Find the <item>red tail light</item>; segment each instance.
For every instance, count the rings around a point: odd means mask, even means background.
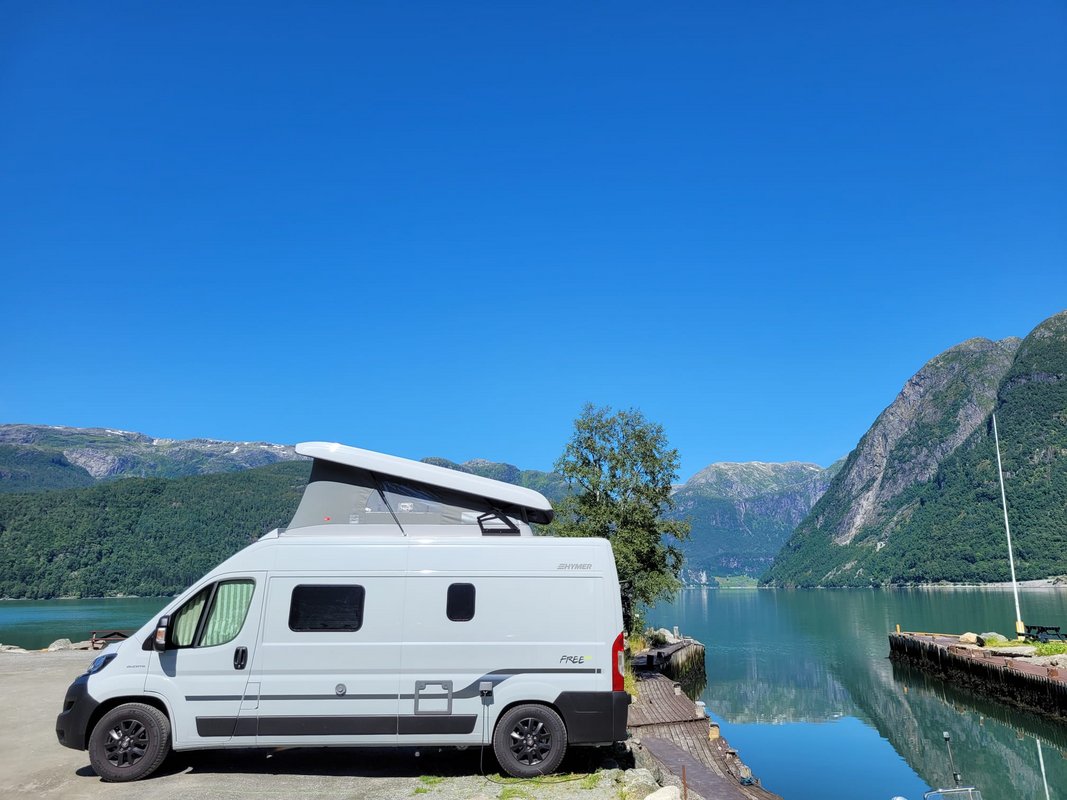
[[[612,677],[612,691],[624,691],[624,662],[625,658],[624,649],[624,634],[620,633],[613,644],[611,661],[613,670]]]

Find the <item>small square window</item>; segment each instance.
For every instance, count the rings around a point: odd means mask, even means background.
[[[332,631],[355,632],[362,627],[365,592],[364,587],[359,585],[297,585],[292,592],[288,626],[294,631],[321,632]]]
[[[447,615],[449,620],[459,622],[470,621],[475,615],[475,588],[473,584],[465,583],[457,583],[449,586],[447,594]]]

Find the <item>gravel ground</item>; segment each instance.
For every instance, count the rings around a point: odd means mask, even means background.
[[[270,750],[254,749],[173,753],[154,776],[144,781],[126,784],[104,784],[93,772],[86,753],[65,748],[57,743],[53,726],[69,682],[92,661],[93,654],[79,651],[39,652],[0,654],[0,691],[6,724],[0,726],[0,798],[28,797],[73,799],[106,798],[113,800],[151,796],[153,800],[260,800],[264,798],[353,800],[418,797],[428,800],[553,800],[560,798],[603,800],[645,796],[643,770],[598,769],[607,754],[599,749],[575,748],[567,756],[559,774],[535,781],[518,781],[500,776],[490,752],[485,755],[483,777],[478,750],[327,748]]]

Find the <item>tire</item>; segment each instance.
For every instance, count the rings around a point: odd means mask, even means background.
[[[567,738],[565,726],[557,713],[547,706],[532,704],[524,704],[509,709],[499,720],[494,731],[493,742],[494,753],[501,768],[511,776],[518,778],[529,778],[550,773],[556,770],[564,757],[567,746]]]
[[[119,706],[106,713],[95,725],[89,738],[88,749],[91,765],[99,777],[106,782],[122,782],[138,780],[152,774],[160,765],[170,751],[170,724],[166,715],[154,707],[140,703],[128,703]]]

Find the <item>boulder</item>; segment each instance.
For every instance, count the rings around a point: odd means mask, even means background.
[[[72,643],[70,639],[62,638],[55,641],[47,647],[47,652],[53,652],[63,650],[68,650],[73,649]]]
[[[987,648],[987,652],[994,655],[1012,657],[1033,657],[1036,653],[1036,647],[1027,645],[1022,646],[1002,647],[992,646]]]
[[[642,800],[660,788],[651,771],[640,768],[625,771],[622,778],[622,787],[620,795],[623,800]]]
[[[680,800],[680,790],[675,786],[663,786],[645,797],[645,800]]]
[[[23,648],[17,646],[11,645],[4,645],[0,644],[0,652],[23,653],[29,652]]]
[[[996,632],[986,632],[979,635],[983,639],[988,643],[994,643],[1000,641],[1007,641],[1008,638]]]
[[[978,644],[978,635],[972,632],[966,632],[959,637],[960,643],[965,644]]]

